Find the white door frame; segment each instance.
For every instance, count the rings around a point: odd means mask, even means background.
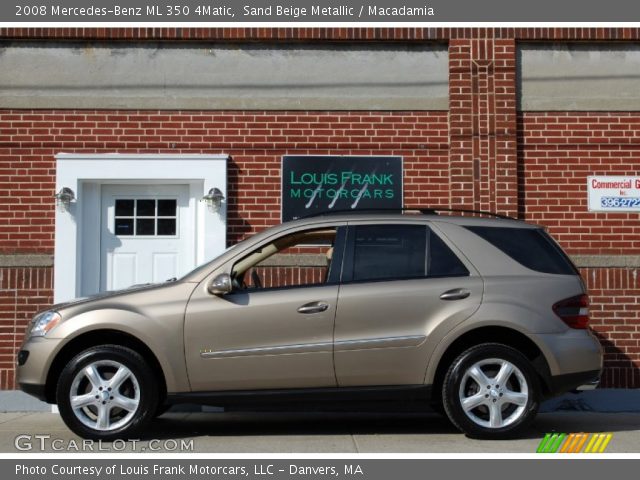
[[[63,302],[98,289],[100,263],[99,259],[101,184],[152,183],[169,184],[173,183],[188,184],[190,197],[189,206],[195,217],[195,264],[201,264],[213,258],[226,248],[226,201],[218,213],[210,213],[205,204],[199,201],[211,188],[219,188],[227,197],[227,165],[228,155],[185,154],[77,154],[59,153],[56,157],[56,192],[67,186],[74,191],[76,200],[72,202],[68,211],[56,209],[55,220],[54,285],[54,302]]]

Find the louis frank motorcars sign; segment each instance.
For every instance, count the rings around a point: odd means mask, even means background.
[[[588,205],[589,211],[630,212],[640,212],[640,177],[636,176],[588,176]]]
[[[400,209],[403,204],[403,179],[402,156],[325,156],[285,155],[282,161],[282,220],[286,221],[324,212],[363,209]]]

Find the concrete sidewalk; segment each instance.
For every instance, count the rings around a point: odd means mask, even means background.
[[[182,441],[193,446],[182,451],[217,453],[371,453],[377,452],[394,453],[483,452],[500,453],[504,452],[533,453],[546,432],[612,432],[613,436],[606,453],[640,453],[640,413],[606,413],[566,411],[539,414],[532,426],[521,439],[505,441],[482,441],[469,439],[455,430],[447,420],[436,414],[342,414],[222,413],[167,413],[154,422],[144,438],[137,444],[94,444],[93,451],[112,453],[116,451],[157,452],[176,451]],[[75,451],[82,441],[67,429],[58,415],[50,413],[1,413],[0,418],[0,453],[22,453],[16,446],[16,437],[21,436],[18,443],[22,449],[31,447],[30,452]],[[35,435],[45,436],[42,440]]]

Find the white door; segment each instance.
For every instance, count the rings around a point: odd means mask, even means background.
[[[116,290],[136,284],[162,282],[182,275],[194,267],[193,215],[189,211],[189,185],[103,185],[102,190],[100,290]]]

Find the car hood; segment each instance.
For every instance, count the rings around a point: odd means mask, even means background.
[[[46,310],[54,310],[59,312],[69,308],[79,306],[100,300],[125,296],[134,293],[157,289],[165,287],[174,283],[173,280],[161,283],[150,283],[134,285],[125,289],[103,292],[85,297],[81,297],[68,301],[55,304]]]

